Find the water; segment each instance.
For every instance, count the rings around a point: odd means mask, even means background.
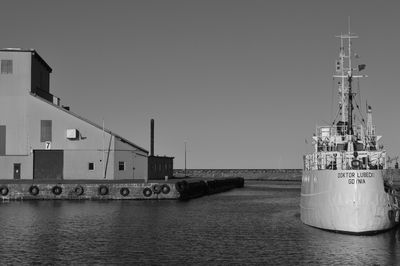
[[[400,228],[374,236],[356,236],[336,234],[312,228],[302,224],[299,218],[300,184],[283,182],[247,182],[245,188],[184,202],[172,201],[34,201],[0,203],[0,264],[26,265],[37,264],[98,264],[109,265],[117,264],[154,265],[274,265],[278,264],[323,265],[400,265]]]

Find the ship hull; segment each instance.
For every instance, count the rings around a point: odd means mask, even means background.
[[[388,178],[386,170],[311,170],[309,171],[303,171],[301,193],[301,219],[305,224],[322,229],[355,234],[363,234],[374,233],[390,229],[399,224],[399,217],[400,213],[395,196],[391,193],[385,191],[384,184],[384,180]]]

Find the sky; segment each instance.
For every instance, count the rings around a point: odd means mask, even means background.
[[[37,1],[2,0],[0,12],[0,47],[34,48],[52,68],[50,91],[75,113],[101,125],[103,120],[106,128],[150,151],[150,118],[155,119],[155,154],[175,157],[174,168],[183,168],[185,141],[187,145],[187,168],[302,168],[302,155],[311,151],[311,138],[316,126],[331,122],[337,109],[336,100],[337,92],[332,79],[340,42],[336,35],[347,32],[348,17],[351,16],[351,30],[360,37],[353,42],[354,51],[360,55],[360,61],[367,65],[365,72],[369,77],[360,81],[362,107],[367,99],[373,110],[373,121],[389,155],[395,156],[400,154],[400,51],[400,15],[400,1],[302,1],[274,0],[270,1],[244,0],[194,0],[66,1]]]

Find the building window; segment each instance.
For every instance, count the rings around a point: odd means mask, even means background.
[[[41,127],[40,140],[41,142],[52,141],[52,120],[41,120]]]
[[[121,161],[119,161],[119,166],[118,167],[119,171],[125,171],[125,162]]]
[[[13,61],[11,60],[1,60],[1,74],[12,74],[13,70]]]
[[[94,163],[93,162],[89,162],[88,165],[88,170],[93,171],[94,169]]]

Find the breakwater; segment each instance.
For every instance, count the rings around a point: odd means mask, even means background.
[[[235,177],[241,177],[247,180],[273,180],[296,181],[301,181],[302,169],[186,169],[186,175],[190,177],[216,178]],[[185,177],[185,170],[181,169],[174,169],[173,173],[175,177]]]
[[[244,184],[244,179],[239,177],[234,178],[217,179],[209,180],[184,180],[180,181],[175,184],[176,189],[180,194],[180,199],[185,200],[200,197],[205,195],[209,195],[224,192],[236,188],[243,188]]]

